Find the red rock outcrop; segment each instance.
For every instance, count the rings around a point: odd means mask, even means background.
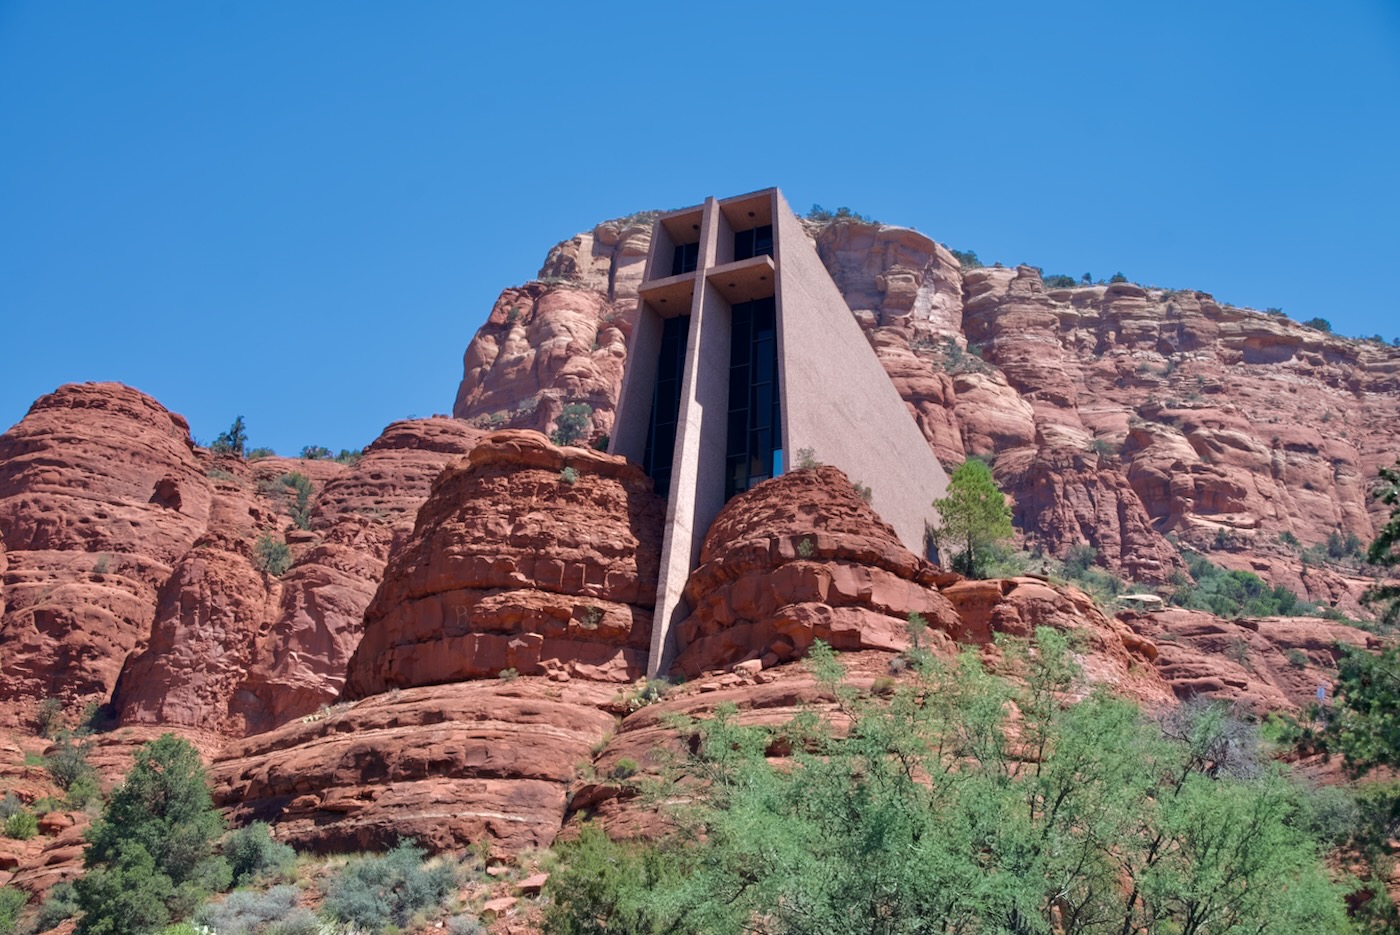
[[[824,640],[839,650],[880,649],[898,651],[908,647],[907,618],[910,613],[923,614],[935,632],[956,634],[960,625],[949,603],[937,592],[937,586],[957,579],[904,549],[890,526],[878,518],[838,468],[825,466],[796,470],[763,483],[730,501],[711,525],[701,549],[700,564],[687,582],[685,596],[692,613],[677,626],[679,652],[674,669],[687,677],[752,658],[773,665],[803,655],[814,639]]]
[[[1203,612],[1174,608],[1151,613],[1124,613],[1121,618],[1136,632],[1157,646],[1156,669],[1178,698],[1206,697],[1235,704],[1257,716],[1269,711],[1296,711],[1315,701],[1318,687],[1323,686],[1328,698],[1340,654],[1338,645],[1379,648],[1379,640],[1364,631],[1321,618],[1278,617],[1225,620]]]
[[[310,713],[337,698],[344,684],[346,669],[361,636],[363,615],[381,580],[391,551],[404,545],[435,478],[453,460],[469,452],[483,434],[458,420],[437,417],[394,422],[370,445],[356,463],[327,482],[320,492],[310,526],[319,539],[281,581],[281,596],[272,624],[259,635],[252,662],[232,704],[251,730],[261,730]]]
[[[523,674],[558,673],[597,680],[628,682],[644,672],[654,603],[665,503],[653,493],[651,480],[636,466],[588,448],[556,448],[537,432],[509,430],[488,435],[465,459],[442,473],[419,517],[412,539],[392,560],[381,588],[366,613],[364,637],[348,669],[347,697],[363,697],[393,688],[491,677],[508,668]]]
[[[597,292],[568,283],[534,283],[502,293],[488,319],[470,343],[464,358],[464,377],[453,408],[454,415],[484,429],[527,428],[549,431],[566,404],[579,403],[590,405],[593,433],[610,433],[632,324],[622,308]]]
[[[1369,540],[1381,516],[1366,491],[1377,467],[1400,455],[1393,427],[1400,419],[1400,350],[1332,336],[1274,316],[1221,304],[1205,293],[1118,283],[1049,288],[1035,267],[962,269],[950,251],[917,231],[842,218],[805,224],[814,244],[934,451],[951,468],[968,454],[995,457],[997,478],[1012,495],[1028,544],[1062,556],[1077,543],[1095,547],[1099,564],[1125,577],[1161,584],[1185,569],[1175,543],[1214,552],[1222,529],[1232,536],[1220,564],[1249,565],[1273,583],[1305,587],[1301,595],[1360,616],[1364,579],[1348,561],[1334,562],[1330,576],[1307,573],[1298,548],[1281,544],[1285,534],[1310,547],[1334,532]],[[623,303],[618,332],[625,335],[641,265],[618,266],[619,250],[635,258],[643,253],[645,233],[636,224],[598,228],[555,247],[541,272],[596,295],[598,312],[576,295],[568,303],[581,320],[572,330],[585,338],[608,301]],[[471,352],[459,399],[482,399],[533,368],[524,302],[508,290]],[[514,412],[512,394],[501,391],[488,403],[457,411],[504,425],[548,428],[563,402],[551,402],[542,414]],[[597,357],[611,339],[590,350],[580,338],[565,342],[569,363],[550,351],[548,372],[598,374]],[[577,390],[597,410],[596,429],[608,431],[617,381],[589,378]],[[532,375],[517,383],[521,400],[551,382]],[[519,310],[514,328],[504,327],[510,307]],[[530,303],[544,286],[531,285]]]
[[[602,708],[615,694],[615,688],[581,680],[562,685],[539,678],[521,678],[512,682],[499,679],[397,690],[314,715],[232,745],[210,771],[217,803],[231,810],[236,821],[260,819],[276,822],[279,838],[319,852],[389,848],[399,837],[411,837],[434,850],[460,848],[486,840],[498,855],[551,844],[563,823],[569,786],[596,746],[612,732],[616,720]]]
[[[366,617],[364,636],[348,668],[345,695],[366,700],[336,706],[230,747],[214,771],[217,797],[241,816],[276,820],[280,835],[302,846],[325,850],[384,846],[408,834],[435,848],[460,847],[486,837],[501,852],[550,844],[563,822],[569,783],[614,726],[612,710],[621,704],[619,686],[644,673],[656,585],[664,505],[638,467],[589,449],[555,447],[537,432],[510,430],[491,434],[439,476],[406,544],[394,554]]]
[[[1,622],[0,717],[12,724],[24,720],[40,698],[59,697],[79,708],[82,700],[106,698],[128,653],[142,643],[149,632],[159,589],[207,524],[212,496],[184,420],[139,392],[115,383],[68,385],[38,400],[23,420],[0,438],[0,536],[5,541],[4,616]]]
[[[172,725],[193,736],[237,736],[313,710],[338,696],[363,617],[393,543],[407,533],[437,471],[470,448],[480,432],[449,418],[397,422],[351,467],[326,460],[218,458],[192,444],[186,422],[135,389],[115,384],[68,385],[38,401],[27,417],[0,438],[0,587],[1,721],[21,725],[45,696],[68,701],[70,718],[87,702],[112,700],[124,725]],[[295,565],[283,579],[257,570],[254,544],[262,534],[288,542]],[[291,521],[297,494],[282,479],[292,472],[311,480],[305,530]]]

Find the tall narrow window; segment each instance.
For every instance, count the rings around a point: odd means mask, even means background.
[[[699,243],[676,245],[673,251],[672,276],[695,271],[698,264],[698,257]]]
[[[652,408],[642,466],[655,483],[655,489],[661,496],[668,496],[673,464],[674,450],[690,317],[684,316],[664,319]]]
[[[735,239],[734,260],[740,260],[747,259],[761,255],[773,256],[773,230],[772,225],[765,225],[751,230],[735,233]]]
[[[775,451],[781,448],[781,410],[778,388],[775,300],[771,297],[733,306],[726,461],[726,499],[780,473],[782,464],[775,463]]]

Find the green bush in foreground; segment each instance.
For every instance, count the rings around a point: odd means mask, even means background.
[[[142,746],[135,755],[135,763],[121,786],[114,790],[103,814],[88,832],[89,844],[84,853],[87,874],[75,883],[78,904],[83,911],[77,930],[82,935],[143,935],[191,913],[209,893],[226,889],[232,878],[227,862],[213,854],[213,845],[224,829],[223,816],[212,806],[200,754],[188,742],[167,734]]]
[[[1333,935],[1351,930],[1340,886],[1331,881],[1310,823],[1306,790],[1251,754],[1250,731],[1217,707],[1192,706],[1164,723],[1149,723],[1133,705],[1099,690],[1066,707],[1062,703],[1077,677],[1066,637],[1042,628],[1031,648],[1007,643],[1002,668],[1016,680],[992,676],[971,652],[949,664],[921,656],[914,681],[900,685],[886,703],[845,687],[834,653],[817,643],[812,668],[852,724],[844,736],[811,711],[776,730],[740,725],[732,707],[684,728],[692,736],[681,779],[657,793],[670,802],[678,833],[656,845],[616,844],[597,831],[586,831],[550,880],[546,930],[554,935],[656,932],[789,935],[1171,932],[1186,935],[1226,932]],[[776,768],[764,755],[777,738],[793,751],[789,763]]]
[[[14,931],[19,914],[28,900],[27,894],[19,889],[7,886],[0,889],[0,935],[9,935]]]
[[[455,870],[446,862],[424,863],[425,851],[410,841],[403,841],[387,854],[361,857],[351,861],[328,886],[323,909],[338,921],[352,924],[366,931],[379,933],[391,925],[403,927],[417,911],[437,906],[455,887]]]
[[[75,888],[71,882],[59,882],[49,890],[39,908],[35,921],[34,932],[45,932],[78,913],[79,908]]]
[[[5,837],[16,840],[29,840],[38,834],[38,819],[33,813],[24,810],[11,815],[5,820],[4,827]]]
[[[231,868],[234,885],[241,885],[261,877],[280,876],[290,871],[296,860],[296,852],[292,847],[272,838],[268,824],[261,822],[255,822],[231,833],[223,846],[222,853]]]

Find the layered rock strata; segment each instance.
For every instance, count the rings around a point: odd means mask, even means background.
[[[538,432],[511,430],[489,434],[466,458],[442,473],[420,515],[411,541],[393,558],[381,588],[366,611],[364,636],[349,666],[346,697],[359,698],[394,688],[496,676],[507,668],[524,675],[551,672],[602,681],[629,682],[645,671],[664,519],[664,502],[653,493],[651,480],[636,466],[590,449],[554,447]]]

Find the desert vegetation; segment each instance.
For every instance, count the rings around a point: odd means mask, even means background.
[[[1348,836],[1356,818],[1270,761],[1251,729],[1218,705],[1189,705],[1155,719],[1103,691],[1082,692],[1068,637],[1042,628],[1032,643],[1003,643],[1004,663],[993,675],[972,652],[947,661],[916,653],[911,678],[866,695],[847,682],[834,654],[818,643],[809,663],[826,691],[831,717],[811,711],[777,728],[744,725],[734,709],[721,707],[713,718],[675,723],[691,743],[653,793],[680,830],[665,842],[615,843],[598,829],[589,829],[564,853],[564,869],[551,878],[547,931],[560,935],[609,932],[800,933],[1031,932],[1332,933],[1352,931],[1344,900],[1351,884],[1330,872],[1323,858],[1329,839]],[[774,749],[792,751],[781,765],[768,758]]]

